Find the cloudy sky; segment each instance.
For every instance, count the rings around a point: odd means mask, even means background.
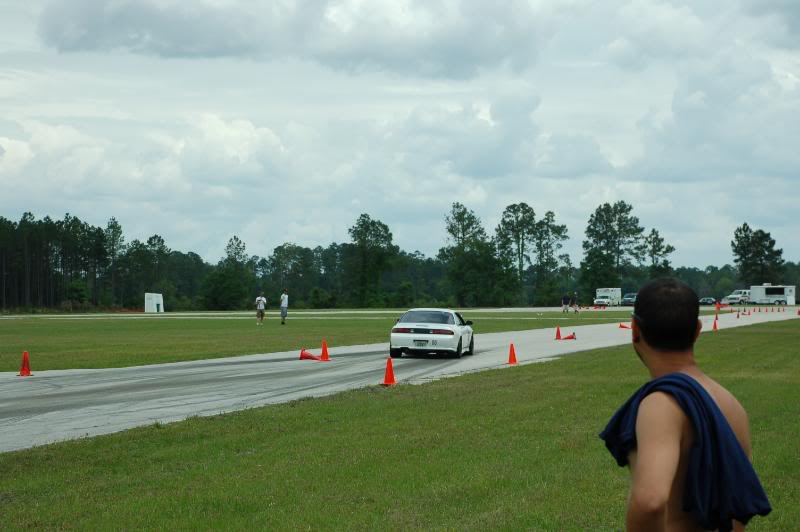
[[[800,2],[793,0],[511,0],[497,3],[468,0],[191,0],[68,0],[48,2],[0,0],[0,215],[17,220],[24,211],[60,218],[67,211],[97,226],[116,216],[129,240],[161,233],[170,247],[217,261],[229,236],[240,235],[251,254],[268,255],[276,245],[288,241],[310,246],[348,240],[347,229],[363,211],[388,224],[401,248],[433,255],[445,242],[443,218],[454,200],[475,210],[492,232],[505,205],[525,201],[540,214],[552,209],[572,236],[566,248],[577,265],[587,218],[601,202],[628,201],[646,228],[655,227],[676,247],[673,264],[700,266],[730,262],[732,230],[744,221],[771,232],[789,260],[800,260]]]

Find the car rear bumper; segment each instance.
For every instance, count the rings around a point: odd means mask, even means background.
[[[409,352],[428,353],[433,352],[452,353],[456,351],[459,341],[459,337],[455,335],[424,335],[412,334],[394,333],[390,335],[390,348],[395,349],[400,349],[404,352]],[[419,342],[426,342],[424,345]]]

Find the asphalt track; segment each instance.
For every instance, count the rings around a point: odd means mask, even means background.
[[[0,453],[64,440],[110,433],[157,422],[173,422],[192,416],[205,416],[309,397],[324,396],[342,391],[382,383],[389,345],[383,343],[330,348],[331,362],[299,361],[297,351],[124,368],[36,371],[32,377],[22,378],[11,372],[0,372]],[[615,323],[577,326],[563,330],[564,334],[576,332],[576,341],[553,341],[553,328],[476,335],[476,354],[458,359],[406,358],[394,360],[395,377],[401,383],[420,383],[475,371],[507,367],[509,343],[515,343],[517,361],[522,364],[544,361],[575,352],[629,343],[629,331]],[[737,319],[735,314],[720,314],[719,329],[797,318],[795,309],[782,312],[758,313]],[[711,331],[713,316],[703,316],[704,331]]]

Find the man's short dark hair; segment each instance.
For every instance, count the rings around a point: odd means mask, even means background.
[[[681,351],[691,348],[695,340],[695,334],[699,312],[699,303],[697,294],[686,284],[674,278],[664,278],[649,282],[639,290],[634,306],[634,319],[645,341],[655,349],[665,351]]]

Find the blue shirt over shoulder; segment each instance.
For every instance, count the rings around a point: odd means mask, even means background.
[[[648,382],[633,394],[613,416],[600,436],[620,466],[628,466],[628,453],[636,447],[636,420],[640,403],[649,394],[657,391],[669,394],[674,398],[689,420],[694,430],[694,441],[689,454],[682,505],[684,511],[691,513],[699,525],[708,530],[732,531],[732,518],[745,524],[755,515],[767,515],[771,510],[771,506],[748,457],[741,446],[728,422],[711,396],[696,380],[683,373],[672,373]]]

